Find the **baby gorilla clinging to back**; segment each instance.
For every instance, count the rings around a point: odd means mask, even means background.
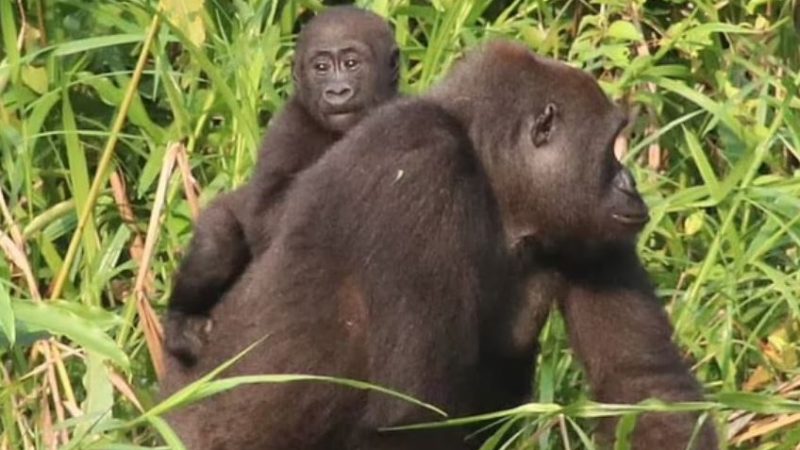
[[[193,364],[203,343],[209,312],[252,260],[268,247],[283,210],[284,194],[295,175],[313,163],[373,108],[396,96],[399,73],[399,54],[392,30],[385,20],[370,12],[351,7],[332,7],[311,20],[299,34],[293,68],[293,79],[296,91],[273,122],[262,144],[254,176],[248,184],[214,201],[199,217],[189,249],[179,268],[167,315],[166,344],[168,351],[186,365]]]

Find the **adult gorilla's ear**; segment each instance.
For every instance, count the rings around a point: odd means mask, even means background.
[[[540,147],[548,143],[550,140],[555,127],[555,119],[558,111],[556,105],[553,103],[548,103],[545,107],[543,112],[537,116],[532,127],[531,134],[531,138],[535,147]]]

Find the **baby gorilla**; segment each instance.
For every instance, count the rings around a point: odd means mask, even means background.
[[[192,364],[204,342],[209,327],[208,314],[253,258],[260,254],[268,247],[283,209],[284,194],[296,174],[311,165],[335,142],[373,108],[397,95],[399,54],[392,30],[382,18],[370,12],[351,7],[335,7],[326,10],[308,23],[298,37],[293,72],[296,93],[272,122],[262,145],[254,176],[248,184],[214,201],[199,217],[188,252],[179,269],[168,310],[166,329],[167,350],[186,364]]]
[[[279,228],[270,248],[252,263],[212,314],[215,321],[209,345],[192,368],[170,361],[163,389],[168,393],[200,377],[263,336],[267,338],[227,371],[225,376],[271,373],[311,373],[365,380],[435,404],[455,417],[497,410],[526,401],[542,318],[554,299],[559,301],[570,329],[570,343],[585,366],[594,396],[608,402],[637,402],[652,396],[669,400],[700,400],[699,389],[671,340],[671,328],[634,251],[634,238],[647,219],[647,210],[629,172],[614,158],[613,144],[626,118],[608,99],[592,77],[567,65],[533,55],[523,45],[495,41],[467,54],[432,92],[424,97],[394,101],[374,111],[292,184]],[[464,439],[473,431],[460,428],[382,433],[378,429],[434,419],[427,410],[382,394],[323,383],[244,385],[176,412],[169,420],[191,450],[236,449],[286,450],[467,450],[481,445]],[[634,450],[684,450],[687,446],[697,417],[694,413],[644,415],[633,431]],[[708,423],[700,429],[693,450],[715,450],[718,445]],[[614,436],[603,427],[600,439]]]

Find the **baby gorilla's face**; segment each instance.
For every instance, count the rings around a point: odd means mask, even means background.
[[[324,19],[318,23],[313,22],[307,27],[296,57],[295,80],[299,95],[309,112],[327,129],[343,133],[359,122],[369,110],[397,95],[398,52],[389,28],[382,20],[365,13],[360,16],[338,21]]]

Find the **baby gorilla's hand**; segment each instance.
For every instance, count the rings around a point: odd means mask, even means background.
[[[198,356],[208,340],[209,334],[213,326],[213,322],[207,315],[193,315],[173,310],[168,313],[165,330],[165,343],[167,351],[174,356],[184,365],[189,366],[196,364]]]

